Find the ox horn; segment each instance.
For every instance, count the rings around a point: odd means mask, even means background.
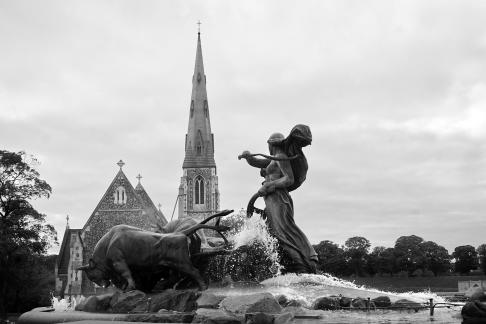
[[[80,270],[84,271],[89,269],[89,265],[84,265],[82,266],[77,268],[76,270]]]

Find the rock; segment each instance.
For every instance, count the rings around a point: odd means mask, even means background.
[[[288,297],[282,294],[282,295],[275,296],[277,301],[282,307],[293,306],[303,306],[304,303],[301,301],[294,299],[288,299]]]
[[[219,309],[207,309],[203,308],[197,310],[195,316],[192,321],[192,323],[215,324],[241,324],[243,319],[238,317],[223,310]]]
[[[211,293],[203,292],[196,302],[197,302],[197,307],[200,308],[218,308],[220,303],[224,298],[223,296],[217,296]]]
[[[294,315],[293,314],[289,312],[284,312],[286,313],[279,314],[275,316],[273,324],[289,324],[293,322]]]
[[[366,309],[368,304],[367,300],[366,300],[362,298],[356,298],[351,301],[351,307],[354,308],[361,308]]]
[[[197,305],[196,301],[199,296],[199,292],[192,290],[174,290],[170,289],[156,294],[150,294],[150,303],[149,312],[156,312],[162,309],[181,312],[189,312],[197,309]]]
[[[420,303],[412,301],[405,299],[401,299],[399,300],[398,300],[392,304],[392,307],[397,308],[406,308],[413,309],[416,311],[423,307],[422,306]]]
[[[290,313],[294,316],[299,314],[303,314],[307,312],[309,310],[301,306],[288,306],[284,308],[283,307],[282,313]]]
[[[287,306],[287,304],[289,301],[287,297],[285,295],[281,294],[281,295],[276,296],[276,299],[280,306],[281,305],[283,307]]]
[[[482,320],[483,322],[486,321],[486,304],[476,301],[472,302],[467,302],[463,307],[461,311],[461,314],[464,320],[467,320],[478,319],[478,323]]]
[[[151,313],[133,314],[129,314],[124,320],[127,322],[141,322],[164,323],[191,323],[195,315],[193,312],[189,313],[165,311],[166,312]]]
[[[97,311],[97,304],[98,300],[96,296],[90,296],[88,297],[75,306],[75,310],[78,311],[93,312]]]
[[[247,295],[235,296],[230,296],[223,299],[220,305],[222,309],[223,309],[232,313],[253,313],[257,312],[272,313],[280,313],[282,308],[272,294],[267,292],[261,293]]]
[[[338,297],[320,297],[314,301],[313,306],[312,308],[316,310],[335,310],[339,308],[340,306]]]
[[[304,303],[298,300],[293,299],[291,300],[285,305],[286,307],[291,306],[297,307],[300,306],[304,306]]]
[[[94,296],[90,296],[82,301],[77,305],[76,304],[75,310],[79,311],[92,312],[103,312],[107,311],[110,306],[110,302],[113,295],[114,294],[103,294],[105,295]]]
[[[245,319],[245,323],[248,324],[273,324],[274,320],[274,316],[273,315],[260,312],[256,313],[251,313],[246,314]]]
[[[115,293],[111,299],[110,304],[111,309],[113,313],[127,313],[133,310],[138,307],[138,309],[145,307],[147,310],[147,298],[146,294],[141,291],[137,290],[126,292],[119,292]]]
[[[481,287],[471,287],[465,291],[464,296],[468,298],[470,302],[471,301],[484,301],[486,298],[484,291]]]
[[[372,300],[376,306],[377,307],[390,307],[391,305],[391,301],[389,297],[387,296],[380,296],[373,299]]]
[[[351,307],[352,298],[346,297],[340,297],[339,299],[339,303],[340,307],[344,307],[347,308]]]

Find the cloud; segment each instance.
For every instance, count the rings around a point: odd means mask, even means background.
[[[340,243],[358,233],[381,245],[392,245],[396,237],[414,232],[450,248],[461,242],[479,243],[486,188],[485,125],[486,45],[485,4],[477,1],[449,2],[437,1],[377,2],[267,1],[149,2],[117,1],[17,1],[0,3],[0,137],[3,149],[27,151],[41,158],[40,172],[54,189],[51,199],[34,202],[62,234],[67,213],[71,215],[71,227],[82,227],[116,173],[118,159],[126,160],[125,171],[133,183],[138,172],[154,203],[161,202],[164,213],[170,217],[180,181],[196,45],[196,22],[201,19],[203,55],[207,79],[212,129],[214,133],[222,208],[243,208],[262,181],[257,171],[235,158],[241,151],[266,152],[266,138],[275,131],[286,133],[297,123],[309,124],[315,137],[312,145],[305,149],[310,167],[307,182],[293,194],[297,222],[315,243],[326,238]]]
[[[482,83],[471,86],[467,90],[461,89],[461,93],[453,93],[450,97],[446,99],[446,104],[450,104],[463,105],[463,107],[455,107],[456,113],[443,116],[434,116],[426,118],[425,117],[399,121],[388,120],[380,121],[378,127],[391,131],[398,130],[409,132],[415,134],[425,133],[435,135],[440,137],[457,135],[469,137],[473,139],[481,139],[486,137],[486,84]]]

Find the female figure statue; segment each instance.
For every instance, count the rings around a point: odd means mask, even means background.
[[[253,203],[258,196],[264,197],[266,207],[262,214],[268,224],[270,232],[278,239],[281,261],[285,272],[306,273],[316,273],[317,255],[307,238],[295,223],[294,219],[293,202],[289,192],[299,187],[305,179],[308,166],[306,159],[302,151],[302,147],[309,145],[312,139],[309,127],[304,125],[296,125],[286,139],[281,133],[273,133],[268,140],[270,155],[258,154],[252,154],[248,151],[244,151],[238,158],[245,158],[249,165],[261,169],[261,175],[266,178],[262,186],[251,200],[247,211],[250,217],[254,210]],[[254,156],[261,155],[263,159]]]

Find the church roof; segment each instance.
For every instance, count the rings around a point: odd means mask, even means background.
[[[167,220],[162,212],[158,209],[156,207],[151,199],[145,190],[140,181],[139,182],[135,188],[135,190],[144,204],[146,212],[152,217],[154,217],[162,226],[166,224],[167,224]]]
[[[85,230],[98,211],[108,211],[112,212],[114,211],[123,212],[127,210],[131,211],[136,210],[144,210],[145,212],[146,221],[153,224],[160,221],[167,223],[164,216],[160,217],[157,209],[143,187],[140,185],[139,190],[136,190],[129,181],[122,169],[123,163],[121,160],[120,169],[105,192],[101,199],[83,228]],[[121,184],[126,191],[127,199],[127,203],[121,206],[117,206],[112,203],[114,199],[112,195]]]
[[[200,33],[198,33],[198,37],[194,73],[192,80],[192,90],[188,128],[185,141],[185,158],[183,164],[183,168],[200,167],[216,167],[214,156],[214,136],[211,132],[209,109],[206,86],[206,77],[204,70]]]

